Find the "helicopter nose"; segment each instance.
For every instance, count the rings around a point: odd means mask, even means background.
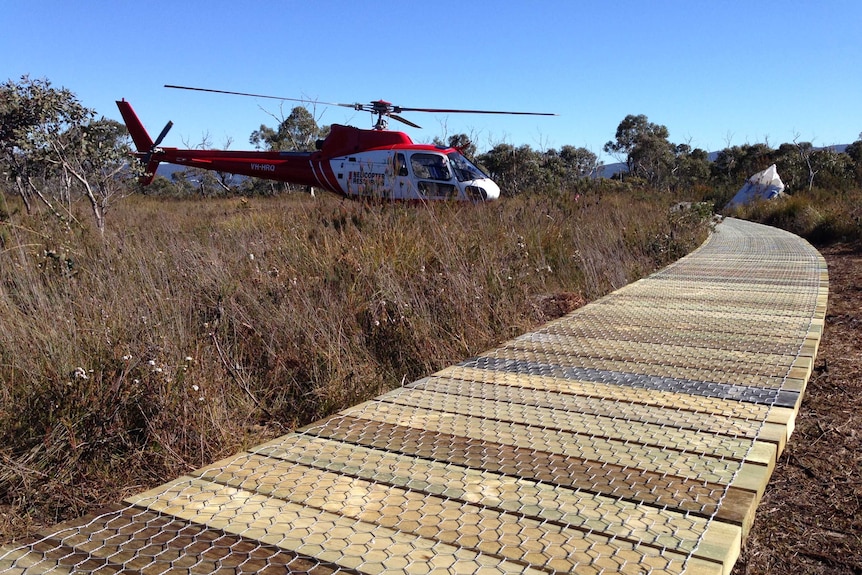
[[[486,195],[486,200],[495,200],[499,198],[500,194],[500,188],[494,181],[489,179],[485,179],[482,183],[482,187],[485,191]]]
[[[465,187],[466,198],[473,202],[482,202],[496,200],[500,194],[500,189],[496,183],[489,179],[479,179],[474,181]]]

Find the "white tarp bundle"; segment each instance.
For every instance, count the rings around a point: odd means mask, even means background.
[[[731,208],[749,203],[755,200],[762,199],[772,199],[776,197],[781,196],[785,187],[777,171],[775,163],[766,169],[751,176],[728,204],[726,208]]]

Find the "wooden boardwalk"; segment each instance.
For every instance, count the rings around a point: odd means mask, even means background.
[[[387,574],[598,573],[727,573],[735,562],[774,465],[789,438],[818,346],[826,310],[827,272],[823,258],[808,243],[786,232],[737,220],[726,220],[699,250],[667,268],[495,349],[275,440],[209,466],[90,516],[55,527],[16,548],[0,549],[0,573],[314,573]]]

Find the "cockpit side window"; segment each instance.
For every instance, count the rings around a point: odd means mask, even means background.
[[[434,154],[416,153],[411,156],[411,165],[415,177],[422,179],[427,179],[441,181],[449,181],[452,177],[445,157],[440,155]]]

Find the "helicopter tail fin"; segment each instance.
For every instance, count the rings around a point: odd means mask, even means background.
[[[129,102],[124,99],[116,102],[121,114],[138,152],[150,152],[154,143],[133,109]]]
[[[154,156],[157,147],[166,134],[172,124],[170,121],[157,140],[153,141],[129,102],[123,99],[116,102],[131,137],[137,150],[137,157],[145,167],[145,172],[139,177],[139,181],[144,185],[151,183],[155,176],[156,170],[160,162]]]

